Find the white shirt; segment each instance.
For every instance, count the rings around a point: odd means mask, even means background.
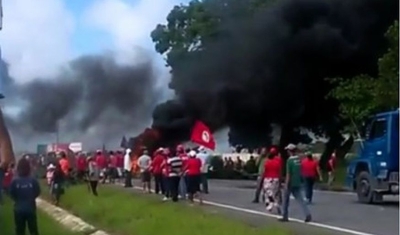
[[[202,164],[201,169],[201,173],[208,173],[209,165],[209,161],[210,155],[208,153],[204,152],[201,152],[197,154],[197,158],[199,158],[200,159]]]
[[[149,169],[151,165],[151,157],[147,155],[143,155],[138,158],[137,164],[139,167],[141,172],[143,172]]]
[[[131,164],[130,153],[130,149],[129,152],[128,150],[124,156],[124,170],[129,171],[131,170]]]

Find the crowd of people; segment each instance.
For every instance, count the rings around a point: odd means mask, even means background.
[[[150,157],[148,151],[144,150],[142,155],[137,160],[136,166],[137,165],[140,173],[140,177],[142,182],[143,190],[151,193],[151,182],[154,178],[154,193],[163,195],[163,200],[166,201],[171,199],[174,203],[181,199],[189,199],[189,201],[193,203],[195,198],[198,198],[200,203],[202,203],[202,193],[208,193],[208,183],[207,174],[209,167],[209,162],[210,156],[202,147],[195,149],[185,149],[182,145],[178,145],[176,149],[166,148],[159,148],[153,153],[153,157]],[[131,179],[126,176],[124,187],[132,187]],[[132,174],[129,162],[126,166],[125,171],[128,176]],[[126,153],[130,153],[128,149]]]
[[[62,196],[69,185],[77,182],[86,183],[89,190],[94,196],[98,196],[98,185],[102,183],[119,183],[127,187],[133,187],[132,179],[136,176],[140,176],[143,191],[163,195],[162,200],[175,202],[186,199],[192,204],[198,199],[199,204],[203,203],[203,194],[208,194],[208,172],[210,168],[210,154],[202,147],[190,149],[185,149],[181,144],[174,148],[159,148],[151,154],[144,148],[140,154],[132,152],[129,148],[122,151],[111,151],[106,154],[100,150],[90,154],[76,154],[73,168],[65,152],[58,153],[58,157],[49,162],[47,166],[46,178],[49,191],[55,205],[58,205]],[[307,205],[313,202],[313,191],[314,183],[322,178],[318,163],[311,153],[301,153],[294,144],[289,144],[285,149],[289,156],[285,166],[277,147],[263,148],[257,159],[253,159],[258,169],[257,185],[253,203],[259,203],[261,197],[267,211],[282,215],[280,221],[288,221],[288,209],[291,195],[297,200],[305,215],[305,222],[311,221],[311,214]],[[28,157],[24,157],[18,163],[16,170],[14,164],[10,164],[4,175],[1,190],[6,192],[15,203],[14,213],[15,211],[16,235],[24,234],[26,225],[32,234],[37,234],[36,209],[35,199],[40,195],[40,185],[33,175],[32,165]],[[334,155],[329,161],[329,181],[333,180],[333,171],[335,167],[335,159]]]
[[[97,187],[99,183],[120,183],[127,187],[133,187],[132,179],[138,175],[141,179],[143,190],[150,193],[153,192],[152,182],[154,185],[154,192],[158,194],[162,194],[164,201],[170,200],[176,202],[180,199],[189,199],[192,203],[196,197],[201,201],[201,193],[208,193],[208,182],[207,175],[209,168],[210,155],[202,147],[194,149],[185,149],[182,145],[178,145],[176,149],[168,148],[159,148],[150,156],[148,150],[144,149],[140,154],[132,153],[131,149],[125,149],[125,154],[120,151],[104,153],[104,151],[97,151],[91,154],[77,154],[75,161],[76,172],[74,173],[65,153],[61,152],[57,161],[50,163],[47,167],[46,178],[55,204],[58,204],[60,199],[64,192],[66,185],[76,182],[86,182],[91,192],[96,196],[98,195]]]

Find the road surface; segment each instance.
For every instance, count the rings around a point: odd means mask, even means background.
[[[392,235],[399,234],[399,202],[398,197],[388,197],[384,205],[370,205],[360,204],[356,202],[356,196],[351,193],[345,193],[322,191],[314,191],[314,204],[309,206],[313,216],[313,223],[305,225],[302,221],[304,217],[300,209],[295,201],[291,200],[290,212],[290,216],[294,222],[289,224],[296,229],[310,231],[311,235],[315,231],[319,234],[333,235],[346,234],[351,235]],[[262,204],[256,204],[250,203],[254,196],[255,181],[227,180],[209,180],[210,194],[205,196],[207,204],[215,208],[215,213],[221,213],[230,215],[256,226],[264,226],[269,221],[276,216],[266,212]],[[135,187],[141,184],[135,181]]]
[[[315,191],[314,196],[314,204],[309,207],[313,215],[313,219],[315,223],[344,229],[354,230],[352,234],[364,235],[362,233],[376,235],[390,235],[399,234],[399,204],[398,197],[390,197],[385,200],[388,202],[383,205],[366,205],[357,203],[355,194],[349,193],[340,193],[324,191]],[[263,212],[265,211],[261,204],[254,204],[250,202],[254,197],[254,192],[255,182],[249,181],[245,181],[211,180],[210,185],[210,194],[206,196],[208,201],[226,204],[232,206]],[[295,201],[291,201],[290,217],[301,220],[303,220],[304,216]]]

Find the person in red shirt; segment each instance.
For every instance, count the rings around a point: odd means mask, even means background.
[[[83,181],[85,176],[86,176],[87,171],[87,167],[86,156],[85,158],[84,154],[79,154],[77,158],[76,165],[77,163],[77,176],[79,180]]]
[[[301,172],[303,177],[304,183],[305,197],[308,203],[312,203],[313,193],[313,189],[315,181],[318,177],[321,181],[322,179],[319,168],[318,163],[313,157],[312,153],[308,152],[305,156],[306,156],[301,162]]]
[[[189,157],[184,168],[185,175],[187,176],[187,190],[189,195],[189,199],[192,203],[194,202],[194,198],[198,198],[201,205],[203,202],[200,188],[201,178],[201,169],[202,163],[200,159],[195,156],[197,155],[195,151],[190,151],[188,155],[189,155]]]
[[[96,153],[96,157],[95,161],[100,170],[100,173],[102,178],[102,182],[103,184],[105,183],[107,168],[107,160],[105,156],[104,156],[100,150],[99,149]]]
[[[276,157],[275,152],[270,151],[270,153],[264,164],[263,179],[264,177],[263,183],[264,194],[266,209],[271,212],[275,207],[280,213],[279,209],[280,207],[278,197],[277,199],[278,192],[280,189],[280,180],[281,176],[282,164],[280,159]]]
[[[3,185],[3,189],[6,193],[10,190],[8,190],[11,183],[14,177],[14,165],[15,164],[11,163],[8,169],[5,173],[4,178],[2,183]]]
[[[158,194],[160,193],[164,195],[165,193],[163,181],[162,166],[163,163],[165,158],[162,153],[162,149],[161,148],[156,151],[155,152],[154,157],[151,163],[151,170],[153,174],[155,183],[155,193]]]
[[[61,169],[66,177],[67,181],[68,182],[70,178],[70,164],[68,159],[66,153],[62,151],[62,152],[59,153],[60,157],[59,164],[61,167]]]
[[[118,178],[117,163],[117,158],[113,151],[109,151],[109,159],[108,174],[107,174],[109,178],[110,182],[110,183],[114,183],[116,178]]]
[[[328,161],[327,172],[328,170],[328,185],[331,186],[335,179],[334,173],[335,175],[336,161],[336,155],[337,154],[333,153]]]

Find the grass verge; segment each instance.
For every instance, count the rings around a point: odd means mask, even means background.
[[[84,234],[76,233],[72,232],[65,228],[56,221],[51,218],[50,216],[39,210],[38,211],[38,223],[39,231],[41,235],[82,235]],[[14,226],[12,202],[6,197],[5,204],[0,206],[0,228],[1,234],[8,235],[15,234],[15,228]]]
[[[69,187],[61,201],[61,206],[94,226],[104,230],[114,235],[155,235],[159,234],[182,235],[247,235],[289,235],[293,233],[287,229],[273,224],[263,228],[254,228],[240,221],[233,220],[212,214],[199,207],[191,207],[184,203],[177,204],[169,202],[165,203],[161,202],[159,197],[147,195],[135,194],[110,186],[103,186],[100,190],[100,197],[95,197],[89,194],[86,186],[82,185]]]

